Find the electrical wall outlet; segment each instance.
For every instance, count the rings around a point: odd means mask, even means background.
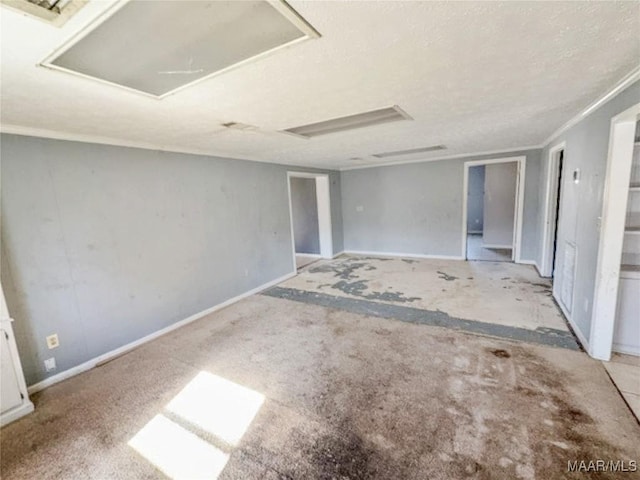
[[[46,337],[46,339],[47,345],[49,349],[53,349],[59,346],[59,340],[57,334],[53,334]]]
[[[54,357],[47,359],[44,361],[45,369],[48,373],[49,372],[56,369],[56,362]]]

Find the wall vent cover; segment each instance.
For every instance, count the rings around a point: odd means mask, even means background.
[[[379,158],[383,158],[421,153],[425,153],[429,152],[443,150],[447,147],[443,145],[436,145],[434,146],[424,147],[404,150],[387,152],[374,154],[372,156]]]
[[[403,120],[411,120],[413,119],[397,106],[393,106],[385,108],[314,123],[284,130],[284,132],[309,138],[366,127]]]
[[[183,1],[179,0],[147,1],[131,0],[123,4],[119,2],[97,21],[43,61],[41,65],[115,85],[156,97],[163,97],[196,82],[228,70],[290,44],[320,35],[282,0],[257,0],[229,1],[215,0]]]

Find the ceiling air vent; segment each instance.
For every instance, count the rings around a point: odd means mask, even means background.
[[[411,120],[413,119],[397,106],[390,107],[328,120],[284,130],[285,132],[309,138],[333,133],[340,132],[387,123],[403,120]]]
[[[430,152],[434,151],[443,150],[447,147],[443,145],[436,145],[434,146],[424,147],[405,150],[395,151],[373,154],[372,156],[379,158],[384,158],[397,156],[414,154]]]
[[[237,130],[255,130],[259,129],[255,126],[238,122],[227,122],[220,125],[228,129]]]
[[[46,22],[56,27],[60,27],[89,1],[87,0],[0,0],[1,4],[19,12]]]
[[[197,1],[165,0],[161,1],[138,1],[116,2],[111,10],[43,61],[43,66],[122,87],[157,98],[161,98],[198,81],[214,76],[289,45],[320,36],[314,29],[282,0],[203,0]]]

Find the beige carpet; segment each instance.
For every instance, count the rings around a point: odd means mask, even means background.
[[[36,412],[1,430],[1,471],[3,479],[104,479],[173,478],[418,479],[506,478],[513,479],[586,478],[583,473],[567,473],[568,460],[639,460],[640,428],[599,363],[578,352],[495,340],[438,328],[363,316],[274,298],[254,296],[142,347],[122,357],[35,395]],[[615,478],[615,474],[602,474],[597,478]]]

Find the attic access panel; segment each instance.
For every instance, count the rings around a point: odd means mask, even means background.
[[[150,1],[130,0],[94,27],[89,29],[43,62],[45,66],[88,77],[159,97],[166,95],[197,81],[221,72],[248,60],[291,43],[318,36],[317,32],[283,1],[248,0],[244,1],[187,1],[181,0]]]

